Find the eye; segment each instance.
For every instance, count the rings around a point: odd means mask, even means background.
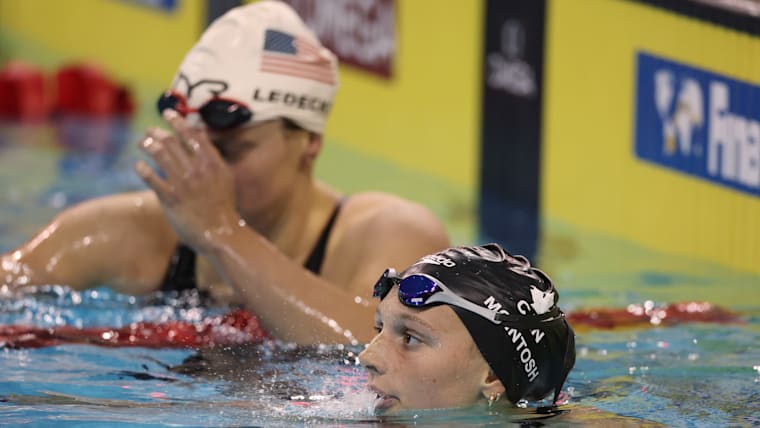
[[[245,152],[245,150],[238,147],[231,147],[221,147],[219,151],[221,156],[225,161],[229,163],[233,163],[239,160]]]
[[[408,331],[403,333],[403,341],[405,345],[409,345],[413,346],[414,345],[421,344],[422,342],[421,340],[409,332]]]
[[[375,327],[374,325],[373,329],[377,335],[378,334],[383,330],[381,329],[383,328],[382,324],[375,324]]]
[[[222,142],[215,142],[215,145],[221,156],[227,163],[234,163],[240,160],[247,152],[255,147],[255,144],[250,142],[231,142],[226,141]]]

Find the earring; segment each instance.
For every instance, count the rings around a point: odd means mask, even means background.
[[[488,407],[491,408],[495,402],[499,401],[499,398],[500,400],[502,394],[500,393],[492,393],[488,398]]]

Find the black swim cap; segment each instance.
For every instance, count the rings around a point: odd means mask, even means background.
[[[513,403],[523,400],[541,400],[554,390],[554,404],[575,361],[575,345],[574,332],[557,306],[559,296],[549,277],[541,271],[532,267],[527,259],[521,256],[512,256],[496,243],[473,247],[455,247],[424,257],[400,274],[401,278],[420,273],[433,276],[458,295],[477,305],[491,309],[506,315],[501,323],[497,324],[466,309],[450,305],[466,327],[485,360],[506,389],[506,396]]]

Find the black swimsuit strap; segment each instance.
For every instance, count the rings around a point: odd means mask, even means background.
[[[320,274],[325,255],[327,244],[333,228],[336,219],[344,203],[345,199],[341,198],[336,205],[330,217],[314,247],[310,255],[304,265],[305,268],[317,275]]]
[[[164,292],[190,290],[197,289],[196,266],[196,254],[194,250],[188,246],[180,243],[172,256],[161,286],[160,290]],[[304,266],[307,269],[317,275],[320,274],[325,254],[328,241],[334,224],[345,199],[341,198],[337,203],[329,219],[321,233]]]
[[[180,292],[186,290],[197,289],[196,266],[196,254],[194,250],[188,246],[180,243],[172,256],[161,286],[160,290],[164,292],[173,291]]]

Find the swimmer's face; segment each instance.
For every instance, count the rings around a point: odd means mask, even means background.
[[[491,394],[504,392],[501,382],[492,375],[488,366],[465,327],[452,309],[446,305],[434,306],[420,310],[407,307],[399,303],[396,286],[378,306],[375,319],[376,336],[358,358],[368,373],[369,389],[378,395],[374,404],[376,413],[391,414],[404,410],[461,407],[470,405]]]
[[[318,138],[306,131],[286,129],[280,119],[274,120],[225,132],[210,132],[210,138],[233,172],[235,180],[238,210],[251,225],[268,221],[264,218],[268,215],[278,215],[291,198],[297,197],[297,189],[310,180],[312,164],[321,143]]]

